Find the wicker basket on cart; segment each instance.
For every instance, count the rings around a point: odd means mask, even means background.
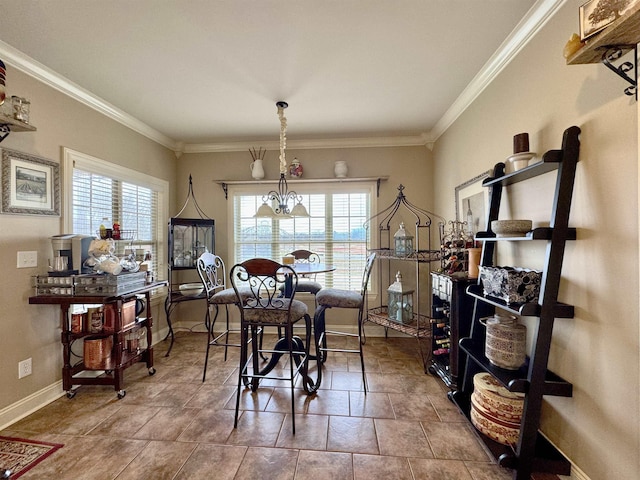
[[[112,361],[113,339],[111,336],[90,336],[85,338],[84,343],[84,364],[86,369],[104,369],[108,370],[113,368]]]

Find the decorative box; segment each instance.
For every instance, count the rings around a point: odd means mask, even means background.
[[[146,283],[146,272],[123,273],[118,275],[106,274],[97,274],[75,275],[75,295],[80,296],[113,296],[122,295],[139,289],[144,287]]]
[[[480,266],[480,277],[485,295],[495,297],[508,303],[524,303],[537,301],[539,296],[542,273],[541,271],[510,267],[496,267]]]
[[[134,299],[122,303],[121,320],[121,329],[126,330],[132,327],[136,322],[136,300]],[[114,303],[108,303],[104,305],[104,312],[103,333],[113,333],[116,331],[117,323],[117,317],[118,313],[117,308],[117,303],[113,302]]]
[[[503,386],[490,373],[480,373],[473,377],[474,390],[471,399],[471,408],[470,415],[472,424],[482,433],[499,443],[506,445],[513,445],[517,443],[519,435],[524,403],[524,394],[511,392]]]

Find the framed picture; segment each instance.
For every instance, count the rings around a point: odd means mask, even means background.
[[[482,186],[482,181],[493,173],[492,170],[488,170],[455,187],[455,201],[456,221],[461,222],[467,222],[466,229],[471,235],[475,235],[480,231],[486,230],[486,218],[488,206],[489,189]]]
[[[1,168],[2,182],[2,205],[1,212],[9,214],[49,215],[60,216],[60,181],[59,164],[46,159],[7,149],[2,149],[2,164]]]
[[[622,2],[604,2],[601,0],[589,0],[579,7],[579,15],[580,37],[582,41],[594,35],[622,16],[634,6],[639,0],[627,0],[626,3]]]

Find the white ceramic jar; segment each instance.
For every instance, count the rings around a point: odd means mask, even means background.
[[[336,161],[334,165],[334,173],[336,178],[343,178],[347,177],[348,169],[346,162],[347,161]]]

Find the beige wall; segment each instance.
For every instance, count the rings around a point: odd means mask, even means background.
[[[569,244],[566,253],[559,300],[576,306],[576,318],[556,320],[549,368],[574,384],[574,398],[547,398],[543,412],[542,429],[591,480],[636,479],[640,470],[639,393],[638,262],[638,148],[637,107],[634,100],[622,94],[625,83],[601,65],[566,66],[562,54],[562,46],[577,27],[578,7],[583,1],[570,1],[437,142],[434,150],[436,210],[446,212],[451,210],[450,193],[456,185],[507,158],[512,152],[512,136],[521,132],[530,132],[531,150],[539,153],[560,147],[563,130],[573,124],[582,128],[580,161],[578,167],[570,223],[578,229],[578,241]],[[546,174],[529,183],[510,188],[501,216],[512,215],[540,222],[548,221],[555,174]],[[536,266],[534,258],[544,256],[544,247],[527,247],[525,251],[510,249],[498,259],[498,264]],[[528,319],[529,337],[537,321]]]
[[[345,160],[349,168],[348,176],[353,178],[372,177],[390,177],[380,184],[380,196],[377,200],[378,208],[385,208],[395,200],[400,183],[405,186],[404,193],[411,202],[422,208],[432,210],[433,201],[431,152],[425,146],[415,147],[359,148],[337,149],[287,150],[287,161],[297,157],[304,167],[304,178],[333,178],[334,161]],[[193,176],[193,185],[198,203],[207,215],[216,220],[216,253],[222,257],[229,269],[233,261],[228,238],[228,204],[221,186],[214,180],[251,180],[250,164],[251,158],[248,152],[228,152],[221,153],[185,154],[180,158],[178,168],[178,198],[186,198],[189,174]],[[265,160],[265,179],[275,179],[279,177],[278,151],[268,151]],[[202,308],[192,302],[181,306],[176,312],[176,320],[187,322],[197,318]],[[190,203],[183,216],[197,215]],[[327,314],[327,321],[332,322],[339,313],[331,312]],[[274,116],[274,135],[277,135],[277,117]],[[272,189],[274,185],[264,185],[264,193]],[[288,184],[294,189],[294,180]],[[391,228],[397,228],[398,224],[393,224]]]
[[[543,430],[590,479],[635,479],[640,468],[638,281],[638,144],[637,105],[622,94],[623,82],[601,65],[566,66],[561,54],[564,43],[577,28],[579,0],[570,1],[437,142],[433,154],[423,147],[288,151],[289,159],[297,156],[304,166],[307,178],[331,178],[334,160],[347,160],[350,176],[391,176],[382,186],[378,206],[386,206],[395,198],[397,185],[402,182],[411,201],[453,219],[454,187],[503,160],[511,153],[514,133],[530,132],[532,151],[540,152],[559,147],[563,130],[574,123],[582,128],[582,147],[570,223],[578,228],[578,240],[567,247],[559,300],[576,305],[576,318],[557,321],[550,362],[551,368],[574,384],[574,398],[548,398],[544,408]],[[176,213],[187,194],[188,176],[192,173],[198,203],[217,223],[217,253],[228,259],[227,204],[217,179],[249,179],[249,157],[247,153],[184,154],[176,163],[171,152],[94,112],[54,90],[8,67],[9,91],[32,99],[32,123],[39,128],[35,133],[12,134],[0,146],[59,160],[61,145],[143,171],[153,170],[155,175],[172,182],[171,214]],[[33,269],[16,269],[17,250],[38,250],[41,272],[51,251],[47,237],[61,232],[59,218],[0,215],[0,267],[5,273],[0,280],[1,329],[0,342],[0,410],[22,400],[60,379],[61,353],[56,308],[27,305]],[[549,213],[553,177],[546,174],[523,187],[510,189],[503,215],[512,214],[544,223]],[[499,260],[534,266],[542,252],[535,245],[522,251],[510,250]],[[34,375],[17,381],[17,362],[33,356]],[[277,178],[276,152],[267,153],[266,178]],[[177,314],[186,321],[194,316],[187,309]],[[536,320],[527,318],[530,334]]]
[[[28,305],[28,297],[33,294],[31,275],[47,272],[47,261],[52,255],[49,237],[61,233],[61,217],[0,215],[0,334],[0,411],[25,399],[61,379],[62,353],[59,324],[59,309],[53,306]],[[173,182],[175,172],[175,155],[171,151],[90,109],[7,65],[7,86],[10,94],[23,96],[31,100],[31,123],[38,128],[36,132],[11,133],[0,146],[60,162],[63,146],[143,172],[153,171],[154,176]],[[17,251],[33,250],[38,252],[38,268],[16,269]],[[21,379],[17,378],[18,362],[29,357],[33,358],[33,375]],[[0,424],[7,419],[0,415]],[[173,193],[170,200],[175,201]]]
[[[60,161],[63,146],[144,172],[150,172],[171,182],[170,215],[177,215],[187,195],[189,174],[193,176],[193,185],[197,201],[204,212],[217,221],[217,253],[228,259],[227,222],[227,204],[222,188],[213,181],[219,179],[250,179],[250,154],[242,152],[210,154],[185,154],[179,160],[168,150],[14,69],[9,66],[10,93],[28,97],[32,103],[31,123],[39,129],[32,133],[12,133],[0,146]],[[0,215],[1,269],[11,273],[0,278],[2,334],[0,338],[0,382],[6,387],[0,390],[0,423],[11,422],[13,413],[23,413],[21,402],[60,381],[62,361],[60,340],[59,311],[56,307],[28,305],[28,297],[33,293],[31,275],[46,273],[47,260],[51,255],[49,236],[61,233],[61,218]],[[398,184],[403,183],[410,201],[430,210],[433,200],[431,185],[432,170],[429,151],[424,147],[397,148],[319,149],[286,152],[290,161],[296,155],[305,166],[305,178],[332,178],[334,160],[346,160],[349,165],[349,177],[366,177],[389,176],[381,184],[378,204],[385,207],[396,198]],[[177,326],[201,321],[204,313],[199,301],[178,306],[173,318]],[[16,269],[16,255],[19,250],[38,250],[39,267],[35,269]],[[17,380],[17,363],[29,357],[33,358],[33,375]],[[268,178],[278,178],[277,152],[268,152],[265,169]],[[166,327],[165,316],[161,308],[156,308],[154,332]],[[181,217],[198,216],[191,201]],[[166,345],[157,347],[156,355],[164,354]],[[192,271],[192,281],[198,278]]]

